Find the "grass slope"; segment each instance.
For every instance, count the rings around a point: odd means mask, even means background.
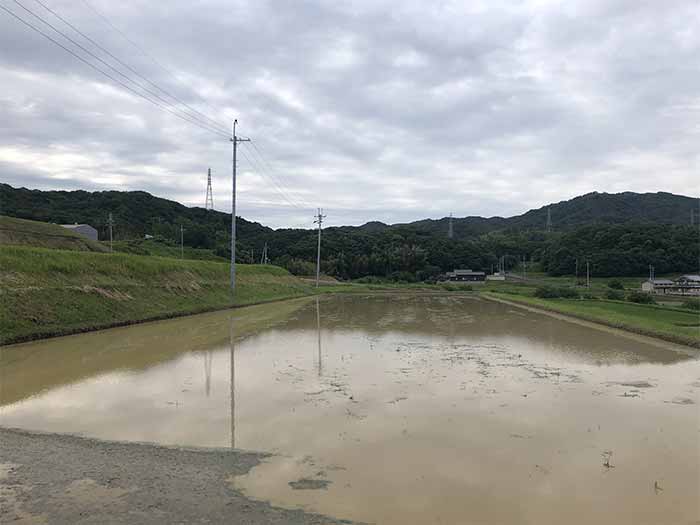
[[[564,314],[581,319],[599,323],[609,326],[678,343],[700,348],[700,314],[682,309],[595,299],[544,299],[520,294],[488,292],[484,295],[546,310]]]
[[[91,240],[59,225],[4,216],[0,216],[0,245],[18,245],[81,251],[107,252],[108,248],[96,241]]]
[[[237,265],[238,280],[235,298],[231,297],[229,289],[229,265],[221,262],[183,260],[115,253],[107,254],[12,246],[3,246],[0,250],[0,343],[3,344],[124,324],[300,296],[312,293],[312,287],[300,281],[281,268],[261,265]]]
[[[185,246],[181,251],[180,246],[167,241],[156,239],[136,239],[138,240],[114,241],[113,246],[115,251],[137,255],[143,255],[176,258],[181,258],[181,254],[186,259],[203,260],[207,260],[223,262],[227,262],[226,258],[220,257],[214,254],[214,250],[193,248]]]

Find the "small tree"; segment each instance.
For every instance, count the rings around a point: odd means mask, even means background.
[[[624,286],[622,282],[619,280],[615,279],[610,281],[609,281],[607,286],[611,289],[616,290],[624,290]]]
[[[627,297],[628,301],[640,304],[657,304],[654,298],[651,294],[639,291],[634,291],[629,293]]]

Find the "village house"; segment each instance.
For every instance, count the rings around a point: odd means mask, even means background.
[[[641,288],[644,292],[663,295],[667,294],[678,295],[700,295],[700,275],[683,275],[674,280],[666,279],[654,279],[643,282]]]
[[[485,281],[486,277],[485,272],[477,271],[473,271],[470,269],[456,269],[452,272],[447,272],[446,274],[448,281],[467,281],[471,282],[480,281]]]

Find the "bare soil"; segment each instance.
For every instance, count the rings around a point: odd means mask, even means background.
[[[100,441],[67,435],[33,433],[0,428],[0,523],[54,523],[58,524],[157,523],[318,524],[351,523],[301,511],[276,508],[267,503],[249,499],[231,486],[230,477],[246,473],[260,462],[265,455],[234,450],[170,448],[150,445]]]

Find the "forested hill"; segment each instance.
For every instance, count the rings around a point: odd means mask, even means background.
[[[614,194],[593,192],[579,197],[531,210],[521,215],[508,218],[496,217],[487,218],[475,217],[453,218],[454,237],[469,237],[499,230],[542,230],[546,228],[548,209],[552,222],[552,229],[560,231],[595,224],[651,223],[685,225],[689,224],[692,210],[696,219],[700,214],[697,198],[662,192],[644,194],[629,192]],[[375,222],[369,223],[359,228],[377,230],[381,227],[395,227],[416,229],[437,234],[447,234],[449,218],[443,218],[438,220],[427,219],[410,223],[390,226]]]
[[[592,193],[548,206],[552,224],[551,232],[545,232],[548,208],[544,207],[515,217],[501,218],[466,217],[453,219],[454,236],[448,239],[448,218],[391,225],[375,222],[356,227],[349,226],[325,228],[322,255],[323,270],[327,273],[342,278],[378,276],[404,280],[429,279],[454,268],[469,268],[490,271],[503,255],[511,269],[523,258],[553,274],[573,273],[576,260],[589,260],[598,275],[642,275],[650,264],[656,265],[657,273],[698,271],[699,249],[697,225],[700,221],[699,199],[665,193],[643,194],[630,193],[610,194]],[[154,235],[166,242],[179,243],[179,227],[183,224],[185,246],[212,249],[217,255],[229,257],[230,215],[221,212],[192,208],[142,192],[37,191],[0,184],[0,215],[58,223],[88,223],[97,228],[102,239],[106,238],[108,213],[113,213],[116,240],[143,238],[144,234]],[[312,229],[273,229],[237,217],[238,239],[237,261],[244,262],[258,261],[264,244],[268,243],[270,260],[300,274],[313,274],[316,255],[316,232]],[[690,226],[692,208],[695,226]]]
[[[117,240],[141,238],[146,234],[168,238],[179,239],[180,224],[185,230],[186,244],[193,247],[214,248],[216,244],[224,245],[226,240],[230,238],[230,214],[216,211],[208,211],[203,208],[190,208],[174,201],[156,197],[146,192],[136,191],[125,192],[115,191],[90,192],[84,191],[45,191],[16,188],[0,182],[0,215],[60,224],[87,223],[97,228],[100,240],[108,237],[108,215],[112,214],[114,222],[114,233]],[[239,218],[237,224],[241,237],[255,237],[273,231],[259,224]]]

